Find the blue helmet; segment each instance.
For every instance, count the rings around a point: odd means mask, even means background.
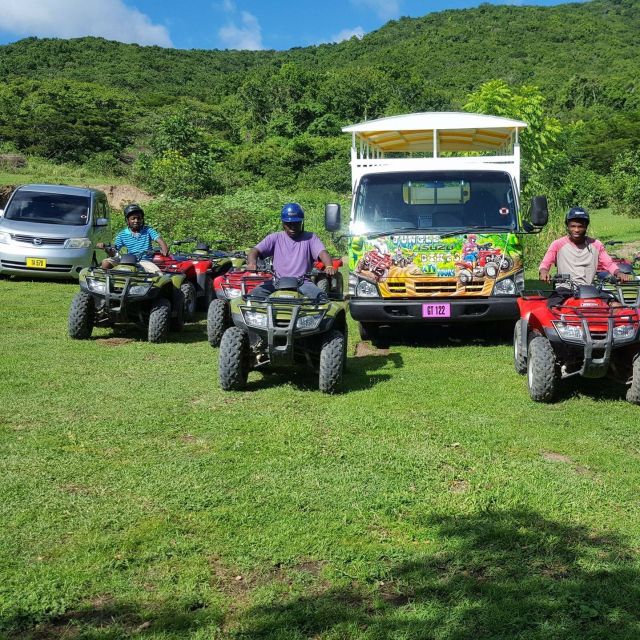
[[[297,203],[289,203],[284,205],[281,211],[281,218],[282,222],[290,223],[291,222],[304,222],[304,211],[302,207]]]
[[[588,225],[590,220],[589,215],[586,210],[580,207],[572,207],[567,213],[565,217],[565,224],[567,224],[572,220],[576,220],[581,221]]]

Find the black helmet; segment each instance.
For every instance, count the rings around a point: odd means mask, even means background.
[[[126,220],[132,215],[136,213],[144,217],[144,212],[140,205],[136,203],[131,203],[125,207],[124,212],[124,216]]]
[[[567,224],[572,220],[576,220],[583,221],[587,226],[590,220],[589,215],[586,210],[580,207],[572,207],[567,213],[565,217],[565,224]]]

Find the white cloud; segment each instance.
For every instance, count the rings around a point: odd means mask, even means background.
[[[361,40],[365,33],[364,30],[360,25],[351,29],[347,28],[332,36],[330,42],[339,42],[350,39],[355,36],[357,38]]]
[[[55,37],[68,38],[86,36],[97,36],[128,43],[134,42],[143,45],[173,46],[170,36],[166,27],[152,23],[150,18],[136,9],[129,7],[121,0],[2,0],[2,17],[0,21],[0,30],[12,34],[24,36]]]
[[[247,11],[242,11],[240,16],[241,20],[241,27],[234,23],[230,23],[222,27],[218,31],[218,35],[225,48],[232,49],[241,49],[256,50],[263,49],[261,29],[260,25],[256,17]]]
[[[351,3],[356,6],[360,6],[374,11],[380,19],[389,19],[397,17],[400,13],[400,8],[401,0],[351,0]]]

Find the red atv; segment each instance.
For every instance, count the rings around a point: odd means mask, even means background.
[[[211,250],[209,245],[205,243],[197,243],[194,250],[190,252],[178,249],[166,257],[158,252],[154,253],[152,260],[164,273],[184,273],[186,278],[181,287],[184,297],[184,321],[192,321],[195,316],[196,309],[207,310],[214,296],[213,287],[213,281],[215,277],[228,271],[231,267],[231,260],[226,252]],[[185,240],[173,242],[171,248],[174,249],[183,245],[195,243],[195,239],[191,238]]]
[[[390,268],[392,267],[392,258],[390,254],[382,254],[376,250],[371,250],[366,252],[360,261],[358,267],[358,271],[368,271],[370,272],[379,279],[386,277]]]
[[[553,280],[555,291],[550,294],[524,295],[518,299],[521,317],[516,324],[514,332],[514,367],[519,374],[527,374],[529,392],[532,399],[538,402],[552,402],[561,379],[579,375],[588,378],[612,377],[629,385],[626,396],[630,403],[640,404],[640,282],[624,283],[625,289],[630,285],[635,287],[635,302],[622,304],[622,287],[618,285],[617,299],[599,286],[574,284],[568,276],[556,276]]]

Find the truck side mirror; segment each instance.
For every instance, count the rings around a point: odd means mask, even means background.
[[[341,223],[341,208],[339,204],[326,204],[325,207],[325,227],[327,231],[334,232],[340,229]]]
[[[530,217],[532,225],[536,228],[542,228],[548,223],[548,205],[546,196],[534,196],[531,202]]]
[[[100,217],[96,219],[95,226],[100,227],[104,227],[108,225],[108,219],[103,217]]]

